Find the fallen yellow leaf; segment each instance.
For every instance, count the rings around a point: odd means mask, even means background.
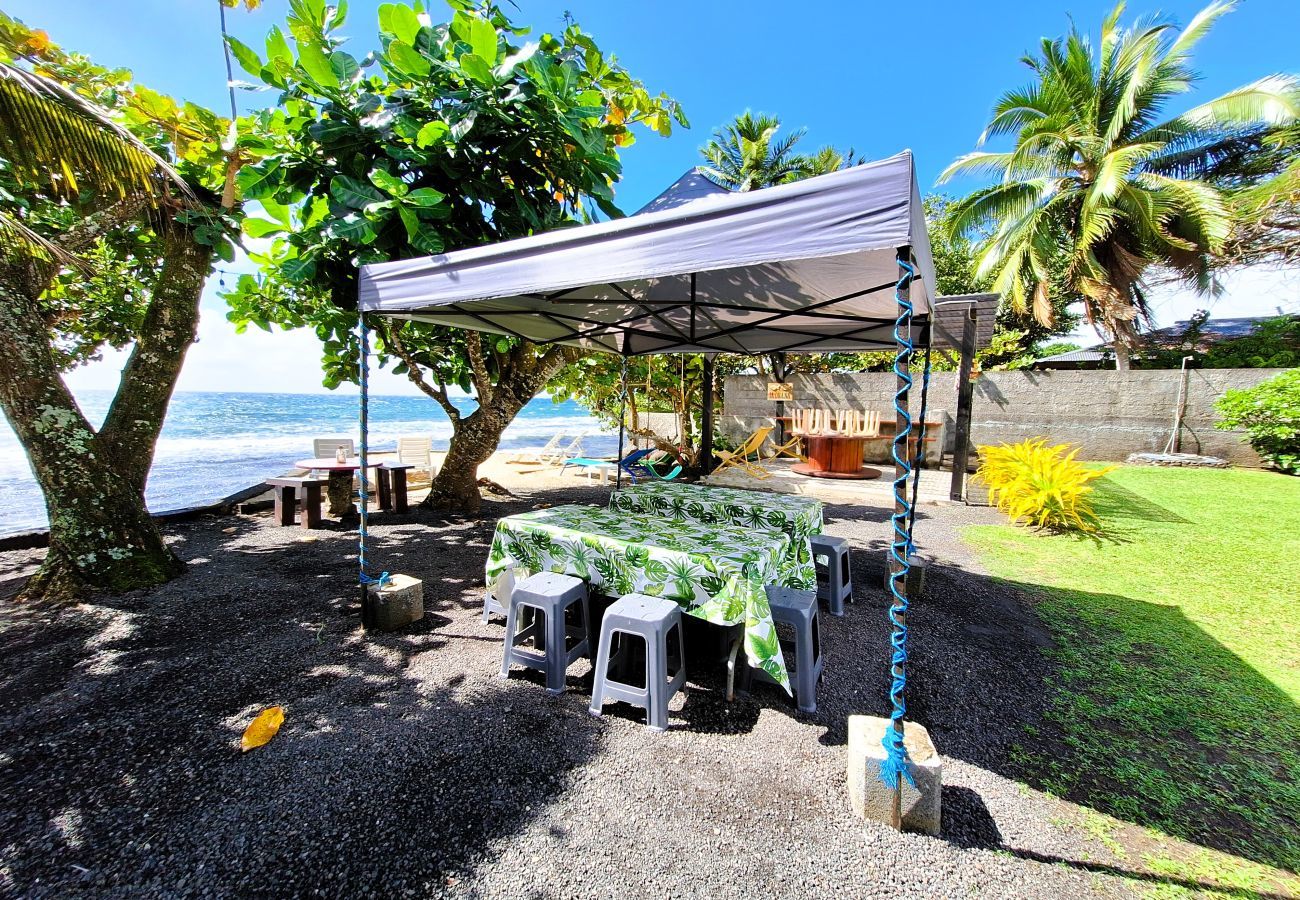
[[[268,708],[259,713],[247,727],[244,732],[241,739],[241,751],[247,751],[265,745],[276,735],[284,720],[284,711],[282,707],[277,705]]]

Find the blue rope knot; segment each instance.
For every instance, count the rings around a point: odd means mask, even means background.
[[[392,576],[386,570],[377,577],[372,577],[363,572],[360,575],[360,583],[363,585],[373,585],[381,589],[392,581]]]
[[[915,268],[900,258],[899,265],[906,270],[895,285],[895,297],[899,312],[895,322],[893,335],[899,349],[895,356],[893,370],[900,385],[893,398],[898,424],[892,446],[892,456],[897,473],[893,483],[895,511],[891,518],[894,536],[890,552],[895,565],[891,567],[889,586],[893,600],[889,612],[891,626],[891,722],[881,742],[887,754],[880,764],[880,779],[891,789],[898,787],[903,780],[915,787],[910,761],[903,740],[903,721],[906,711],[905,698],[907,650],[907,628],[905,623],[908,601],[904,590],[910,570],[909,555],[911,544],[910,513],[912,506],[907,495],[907,483],[913,471],[907,450],[913,422],[903,399],[914,383],[907,366],[914,348],[910,335],[910,325],[914,307],[902,292],[915,276]]]

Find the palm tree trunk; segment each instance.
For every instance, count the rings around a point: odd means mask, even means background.
[[[1131,368],[1131,352],[1123,340],[1117,335],[1112,343],[1115,356],[1115,367],[1117,371],[1129,371]]]

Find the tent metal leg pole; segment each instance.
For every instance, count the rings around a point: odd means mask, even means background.
[[[965,498],[965,483],[969,459],[973,396],[972,374],[975,354],[978,319],[977,309],[972,306],[963,325],[958,381],[958,388],[954,443],[953,470],[949,499],[962,502]]]
[[[712,471],[714,458],[712,449],[714,429],[713,413],[714,395],[714,364],[711,355],[705,354],[702,358],[703,377],[702,392],[701,450],[700,463],[705,476]]]
[[[618,447],[616,464],[616,479],[615,490],[620,490],[621,486],[623,471],[621,463],[624,455],[624,444],[628,389],[628,359],[625,353],[621,358],[621,375],[619,425]]]
[[[367,326],[362,312],[358,316],[360,398],[359,403],[359,457],[360,497],[359,510],[360,514],[359,529],[359,587],[363,628],[369,629],[375,623],[368,585],[367,565],[368,503],[367,465],[368,461],[368,361],[369,351]]]

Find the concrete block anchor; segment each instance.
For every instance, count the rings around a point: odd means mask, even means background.
[[[367,587],[373,612],[373,629],[383,631],[389,631],[422,619],[424,614],[422,580],[400,574],[393,574],[382,587],[372,584]]]
[[[848,755],[847,772],[850,803],[854,813],[860,817],[894,825],[895,791],[880,780],[880,765],[886,755],[882,740],[886,732],[892,725],[888,718],[851,714],[848,721]],[[941,823],[942,763],[926,729],[916,723],[905,723],[904,744],[911,760],[915,787],[903,781],[901,794],[902,830],[939,835]]]

